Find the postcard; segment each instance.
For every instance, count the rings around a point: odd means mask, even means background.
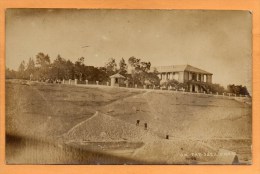
[[[194,165],[209,164],[242,165],[252,164],[252,17],[251,11],[233,10],[156,10],[96,9],[18,9],[6,9],[6,62],[5,85],[6,113],[5,117],[6,145],[6,164],[164,164],[179,165],[190,164]]]

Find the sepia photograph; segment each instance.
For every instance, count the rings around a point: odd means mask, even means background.
[[[96,165],[100,164],[131,165],[135,164],[172,165],[253,165],[252,157],[252,12],[244,10],[182,10],[130,9],[69,9],[11,8],[5,10],[5,151],[5,164],[73,164]]]

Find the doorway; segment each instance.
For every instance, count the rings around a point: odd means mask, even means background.
[[[195,85],[192,85],[192,92],[195,92]]]

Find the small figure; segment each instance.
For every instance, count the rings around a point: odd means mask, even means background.
[[[145,130],[147,130],[147,126],[148,128],[147,124],[148,123],[144,123]]]
[[[137,120],[136,125],[137,126],[139,126],[140,120]]]
[[[169,135],[166,135],[166,139],[169,139]]]
[[[31,82],[33,78],[33,74],[31,72],[30,76],[30,80]]]

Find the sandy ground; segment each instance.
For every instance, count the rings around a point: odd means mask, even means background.
[[[252,114],[250,101],[228,99],[220,96],[213,96],[201,94],[186,94],[178,92],[169,92],[145,90],[135,90],[120,88],[64,85],[29,82],[17,80],[6,80],[6,135],[32,140],[40,140],[41,144],[47,152],[50,146],[45,147],[46,142],[55,144],[54,151],[61,154],[54,153],[50,156],[45,156],[39,153],[40,158],[31,155],[38,145],[28,145],[29,149],[13,141],[8,141],[6,157],[8,163],[54,163],[65,164],[69,163],[90,164],[167,164],[202,164],[221,163],[230,164],[230,159],[219,157],[219,149],[225,149],[235,152],[241,163],[251,164],[251,134]],[[74,157],[79,151],[74,149],[80,149],[80,154],[84,151],[101,153],[101,155],[86,155],[78,159]],[[55,150],[60,147],[69,151]],[[148,126],[147,130],[143,129],[145,122]],[[140,120],[140,124],[136,126],[136,120]],[[169,139],[165,139],[166,135],[169,135]],[[22,151],[13,151],[14,148]]]

